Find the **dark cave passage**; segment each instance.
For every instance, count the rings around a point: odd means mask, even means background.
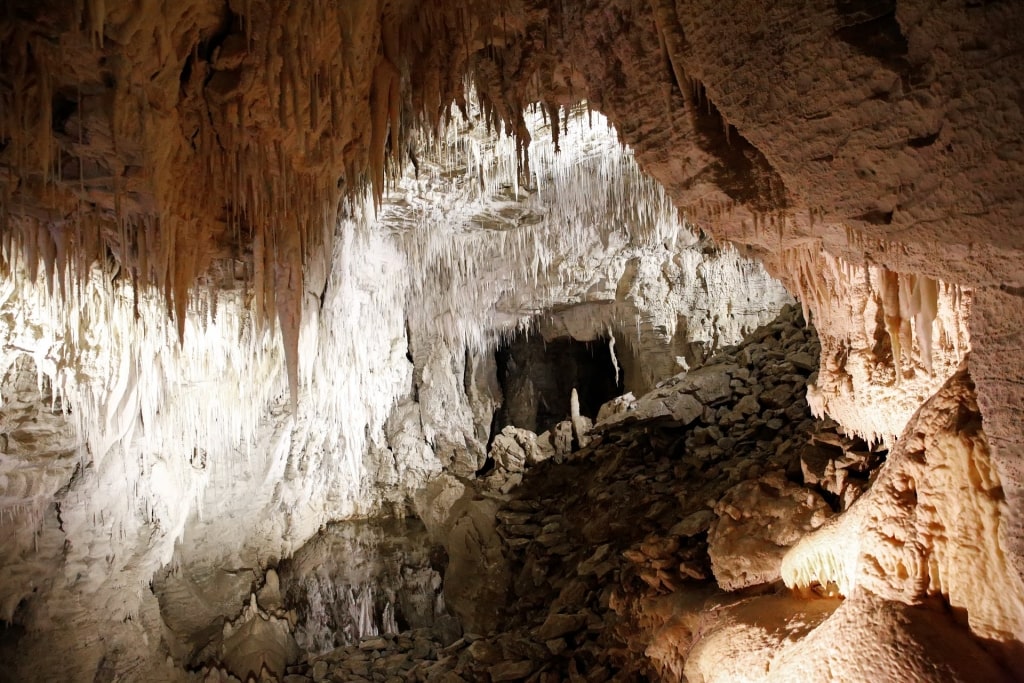
[[[516,337],[496,350],[498,377],[505,399],[495,416],[492,435],[509,425],[541,433],[570,417],[570,396],[574,387],[577,391],[582,415],[595,418],[602,404],[623,392],[624,379],[621,372],[616,376],[616,369],[606,340],[582,342],[565,336],[547,341],[537,334],[525,334]]]

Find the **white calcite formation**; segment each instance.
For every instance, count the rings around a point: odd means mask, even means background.
[[[871,441],[893,442],[917,408],[954,373],[970,348],[969,320],[971,305],[971,291],[914,274],[901,274],[877,266],[857,265],[805,246],[785,251],[782,256],[788,280],[817,329],[822,344],[821,367],[816,384],[808,389],[808,400],[816,416],[828,415],[841,422],[847,431]]]
[[[318,654],[380,634],[397,633],[399,621],[407,628],[447,627],[452,618],[447,615],[441,590],[442,576],[430,562],[436,549],[421,523],[414,519],[385,518],[380,520],[361,520],[334,523],[316,535],[280,567],[280,595],[296,608],[292,616],[295,639],[304,653]]]
[[[124,620],[121,649],[133,654],[117,667],[162,671],[167,658],[139,641],[156,637],[159,608],[148,584],[162,568],[219,566],[257,570],[286,557],[328,521],[370,514],[403,502],[445,468],[468,475],[484,463],[491,414],[502,399],[493,377],[493,349],[501,337],[535,324],[582,339],[610,333],[625,372],[641,386],[653,380],[638,368],[677,368],[678,351],[694,341],[710,347],[734,340],[790,299],[781,286],[730,250],[709,250],[691,235],[659,188],[643,176],[603,120],[577,115],[566,121],[558,155],[542,130],[531,148],[531,186],[517,186],[514,144],[455,127],[423,153],[419,176],[404,175],[379,207],[350,206],[350,217],[322,236],[326,248],[306,264],[293,399],[278,326],[250,313],[244,280],[224,271],[190,299],[182,338],[159,297],[136,291],[108,265],[60,294],[31,279],[24,261],[6,273],[0,315],[7,341],[3,351],[5,415],[40,414],[31,433],[11,425],[1,459],[5,556],[0,566],[1,616],[51,638],[69,639],[103,619]],[[78,678],[95,669],[108,645],[83,640],[83,654],[39,675]],[[551,318],[537,317],[557,305],[567,311]]]

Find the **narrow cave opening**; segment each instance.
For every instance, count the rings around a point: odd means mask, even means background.
[[[583,343],[568,336],[547,340],[535,332],[514,337],[496,348],[497,375],[505,401],[496,413],[492,427],[492,437],[510,424],[539,434],[570,418],[572,389],[577,389],[581,415],[594,419],[603,403],[622,394],[625,381],[622,372],[617,370],[607,338]]]

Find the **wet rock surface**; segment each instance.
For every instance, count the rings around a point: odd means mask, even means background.
[[[589,681],[678,680],[689,644],[699,641],[699,622],[708,606],[754,594],[783,593],[778,574],[784,550],[848,505],[868,485],[871,471],[884,459],[884,453],[838,433],[833,423],[812,419],[803,396],[818,351],[817,340],[796,309],[788,308],[776,321],[753,332],[742,345],[726,348],[703,367],[670,379],[595,426],[589,444],[564,458],[518,458],[506,469],[507,444],[500,465],[475,485],[496,507],[494,517],[509,582],[505,604],[493,604],[500,626],[487,634],[442,632],[427,628],[374,637],[305,659],[289,669],[289,681],[449,681]],[[448,575],[445,587],[446,598],[461,588]],[[836,604],[822,600],[821,612],[830,612]],[[512,477],[516,485],[501,493]],[[516,432],[516,443],[529,441]]]

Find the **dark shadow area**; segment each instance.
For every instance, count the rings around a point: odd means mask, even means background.
[[[0,622],[0,683],[14,683],[20,679],[9,663],[16,661],[21,639],[26,633],[26,629],[21,625],[20,620],[25,608],[26,602],[23,598],[16,609],[13,622]]]
[[[903,74],[908,71],[909,65],[907,61],[908,43],[896,18],[896,2],[892,0],[836,0],[836,7],[842,25],[836,30],[836,36],[863,55],[873,58],[897,73]]]
[[[538,334],[519,335],[496,349],[497,374],[505,399],[492,424],[492,437],[509,425],[541,433],[570,418],[570,399],[573,388],[578,391],[581,415],[595,418],[602,404],[622,393],[623,379],[620,372],[618,382],[607,341],[582,342],[566,337],[546,341]]]

